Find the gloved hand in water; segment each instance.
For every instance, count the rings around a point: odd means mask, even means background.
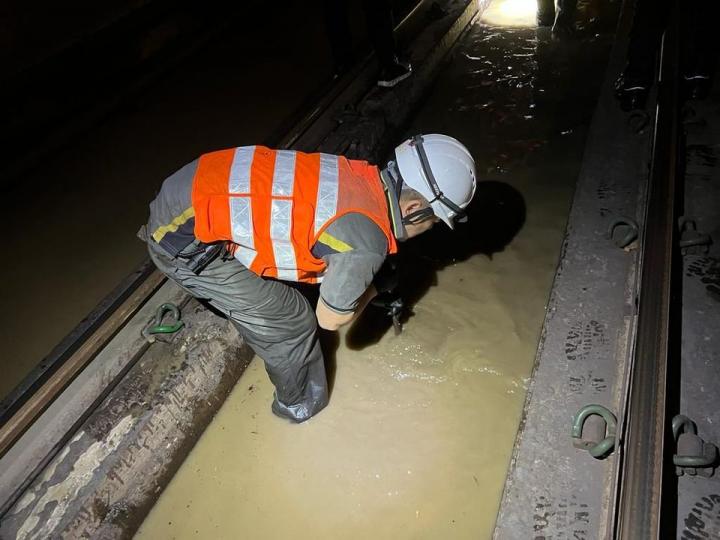
[[[387,257],[383,264],[375,275],[372,282],[379,295],[395,292],[399,284],[399,273],[396,263]]]
[[[373,284],[378,292],[378,296],[372,300],[372,304],[383,309],[392,320],[396,335],[402,331],[402,325],[400,321],[403,313],[404,305],[401,297],[398,295],[396,290],[399,285],[399,273],[397,265],[392,259],[386,259],[381,267],[374,277]]]

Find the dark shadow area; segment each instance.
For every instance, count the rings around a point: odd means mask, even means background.
[[[208,45],[212,39],[228,39],[232,25],[244,24],[250,32],[252,28],[242,17],[260,18],[263,12],[259,1],[249,2],[242,8],[216,0],[200,3],[189,1],[148,0],[135,6],[130,2],[117,1],[102,15],[102,8],[94,11],[80,0],[64,10],[40,4],[34,8],[45,15],[37,18],[34,28],[25,28],[22,16],[7,20],[8,32],[18,35],[9,45],[9,53],[25,60],[26,65],[19,65],[1,75],[0,99],[13,105],[0,121],[4,129],[0,138],[4,163],[1,168],[4,184],[18,181],[20,172],[35,165],[25,154],[45,146],[56,151],[77,140],[78,136],[110,118],[113,113],[121,115],[138,106],[137,102],[152,85],[157,85],[174,69],[188,70],[189,57]],[[54,35],[57,44],[52,46],[39,40],[44,33]],[[72,18],[70,12],[88,10],[89,14]],[[93,15],[99,19],[91,23]]]
[[[645,109],[651,89],[655,83],[655,68],[661,47],[662,36],[672,19],[669,15],[673,3],[669,0],[638,0],[635,5],[627,64],[616,84],[616,94],[622,108],[627,111]],[[680,77],[682,100],[707,98],[716,75],[717,65],[718,45],[713,30],[720,12],[720,8],[717,2],[692,1],[683,2],[679,14],[678,22],[681,42],[680,47]]]
[[[526,208],[524,199],[520,192],[507,183],[496,181],[479,182],[473,201],[468,208],[468,219],[466,223],[458,223],[454,231],[443,225],[438,225],[422,235],[403,244],[396,256],[400,274],[399,293],[405,304],[404,322],[412,316],[412,308],[437,281],[437,272],[446,266],[467,260],[474,255],[482,254],[492,259],[493,254],[503,251],[523,227],[526,217]],[[370,305],[348,331],[346,343],[351,350],[358,350],[378,342],[392,325],[391,319],[378,307]]]
[[[526,212],[525,202],[521,193],[508,183],[497,181],[483,181],[478,184],[476,193],[467,211],[468,215],[467,223],[457,223],[454,231],[439,224],[429,231],[404,245],[399,256],[401,260],[411,257],[429,259],[440,268],[448,264],[466,260],[476,254],[484,254],[491,258],[493,254],[504,250],[525,224]]]
[[[341,31],[335,41],[358,51],[342,70],[347,71],[369,52],[367,32],[358,16],[359,4],[387,6],[387,13],[376,21],[392,41],[392,23],[401,20],[415,7],[419,0],[329,2],[344,6],[347,21],[333,33],[322,21],[322,6],[290,0],[269,3],[253,0],[240,3],[229,3],[219,0],[196,2],[189,0],[114,0],[95,6],[87,0],[76,0],[60,5],[44,0],[35,0],[24,6],[17,0],[12,0],[8,13],[0,13],[4,34],[0,36],[0,99],[11,104],[0,119],[0,156],[0,184],[10,186],[20,181],[25,171],[34,169],[37,155],[50,155],[78,142],[104,122],[141,110],[148,95],[175,79],[179,90],[170,90],[181,94],[184,81],[199,75],[207,78],[210,87],[218,77],[218,65],[225,64],[233,74],[224,76],[229,89],[253,79],[252,72],[243,78],[247,64],[258,60],[283,72],[289,69],[276,59],[291,56],[295,45],[304,52],[302,76],[312,80],[311,92],[286,124],[277,128],[282,135],[334,85],[330,62],[331,36]],[[290,22],[304,15],[312,21],[301,29]],[[233,98],[247,100],[247,91]],[[207,99],[204,94],[198,94],[198,100]]]
[[[338,332],[319,329],[319,337],[325,363],[325,368],[328,386],[328,394],[332,398],[337,367],[337,353],[340,343],[340,337]]]

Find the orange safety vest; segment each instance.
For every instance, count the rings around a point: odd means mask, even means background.
[[[391,229],[386,198],[377,167],[363,161],[349,160],[340,156],[318,153],[310,154],[287,150],[274,150],[261,146],[248,146],[208,153],[200,157],[193,181],[192,201],[195,217],[194,231],[196,238],[203,242],[229,241],[234,243],[234,257],[258,275],[286,280],[312,283],[319,282],[326,267],[324,261],[313,256],[311,250],[324,230],[336,219],[351,212],[364,214],[379,226],[387,238],[390,253],[397,253],[397,244]]]

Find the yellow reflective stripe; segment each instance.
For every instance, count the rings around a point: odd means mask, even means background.
[[[330,247],[338,252],[345,252],[349,251],[353,249],[350,245],[332,236],[326,232],[323,232],[319,237],[318,241]]]
[[[194,216],[194,208],[190,207],[181,214],[173,219],[169,224],[161,226],[152,233],[152,236],[155,241],[159,243],[168,232],[175,232],[182,225]]]

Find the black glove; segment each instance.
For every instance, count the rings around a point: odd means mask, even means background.
[[[396,335],[399,335],[402,331],[401,317],[403,316],[404,306],[403,300],[397,293],[397,289],[399,285],[399,273],[397,265],[393,260],[387,258],[374,277],[373,283],[379,295],[372,302],[372,304],[383,309],[392,320]]]
[[[402,331],[402,325],[401,320],[404,316],[405,307],[402,298],[398,296],[395,296],[388,294],[375,297],[370,304],[383,310],[387,316],[391,318],[396,335],[399,335]]]
[[[373,278],[373,284],[378,293],[378,294],[391,293],[396,289],[400,283],[400,276],[398,272],[397,266],[394,261],[387,258]]]
[[[375,275],[372,282],[379,295],[380,294],[392,293],[399,286],[399,273],[396,263],[388,258],[385,260],[383,264]]]

